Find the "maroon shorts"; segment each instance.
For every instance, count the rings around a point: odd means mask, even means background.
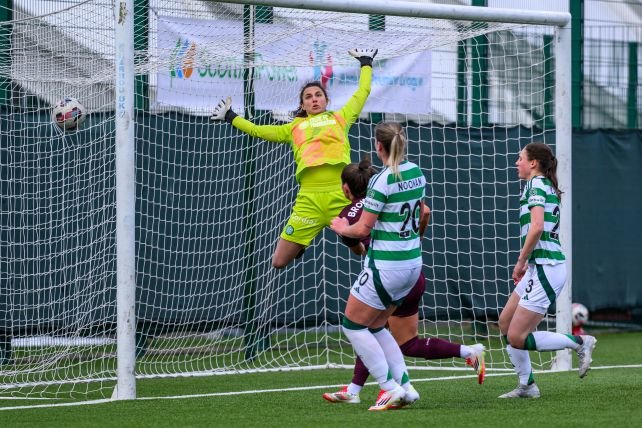
[[[426,281],[423,272],[422,272],[414,286],[408,295],[404,299],[402,305],[397,308],[392,314],[392,316],[401,317],[406,317],[414,315],[418,313],[419,305],[425,290]]]

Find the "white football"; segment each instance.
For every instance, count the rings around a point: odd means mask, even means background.
[[[64,130],[71,130],[75,129],[85,120],[86,112],[85,108],[77,99],[70,97],[65,97],[57,102],[54,106],[52,112],[52,119],[57,126]]]
[[[573,326],[580,326],[586,323],[589,319],[589,312],[587,308],[583,304],[579,303],[572,303],[572,320]]]

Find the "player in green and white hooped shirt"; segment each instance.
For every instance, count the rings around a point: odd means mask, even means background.
[[[396,122],[378,124],[375,130],[375,146],[377,155],[386,167],[383,171],[370,179],[363,212],[358,222],[350,225],[347,219],[338,217],[331,221],[331,228],[340,235],[353,238],[362,238],[370,234],[371,242],[363,270],[351,289],[342,324],[343,330],[354,349],[384,392],[369,410],[386,410],[415,402],[420,396],[410,383],[402,352],[392,335],[385,327],[388,318],[416,283],[422,267],[419,227],[422,200],[424,196],[426,181],[420,169],[414,164],[405,160],[406,138],[402,127]]]
[[[554,351],[568,348],[577,351],[579,359],[579,376],[584,377],[590,367],[592,353],[597,340],[589,335],[575,336],[545,331],[535,331],[550,306],[559,295],[566,281],[566,262],[559,242],[560,202],[561,196],[556,175],[557,161],[550,148],[545,143],[530,143],[520,153],[516,163],[519,178],[527,181],[520,199],[521,250],[511,277],[517,286],[499,316],[499,327],[507,342],[507,352],[519,378],[519,387],[498,398],[537,398],[541,395],[533,377],[528,350],[545,351]]]

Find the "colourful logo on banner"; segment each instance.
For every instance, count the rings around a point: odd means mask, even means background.
[[[325,42],[321,41],[315,41],[309,55],[310,64],[314,67],[314,80],[320,81],[323,88],[327,90],[328,83],[332,83],[333,73],[333,63],[332,56],[328,53],[326,56],[326,50],[327,46]]]
[[[194,66],[196,51],[196,43],[191,41],[187,38],[180,38],[179,36],[175,47],[172,52],[170,66],[171,67],[170,74],[172,78],[189,79],[194,71]]]

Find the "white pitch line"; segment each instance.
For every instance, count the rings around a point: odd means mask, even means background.
[[[62,403],[50,404],[30,405],[24,406],[4,407],[0,407],[0,411],[9,410],[29,409],[38,408],[66,407],[85,405],[89,405],[107,403],[114,401],[110,399],[102,399],[100,400],[95,400],[79,402]]]
[[[334,385],[324,385],[286,388],[224,392],[171,396],[151,397],[139,397],[135,399],[138,401],[163,400],[169,400],[199,398],[225,396],[257,394],[283,392],[312,390],[323,389],[338,388],[344,386],[344,384],[338,384]],[[47,404],[7,407],[0,407],[0,411],[41,408],[66,407],[110,403],[114,403],[119,400],[106,399],[94,400],[78,402]],[[427,382],[476,378],[478,375],[463,375],[459,376],[451,376],[419,379],[413,378],[412,382],[416,383],[421,382]],[[634,365],[602,366],[598,367],[591,367],[591,370],[599,370],[629,368],[642,368],[642,364],[636,364]],[[486,377],[496,377],[511,376],[515,373],[506,373],[487,373]],[[560,373],[561,371],[556,372],[548,370],[549,371],[536,371],[537,375],[556,373]],[[365,385],[375,385],[377,382],[369,382]]]

